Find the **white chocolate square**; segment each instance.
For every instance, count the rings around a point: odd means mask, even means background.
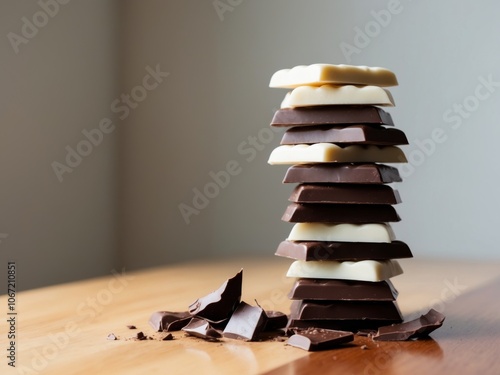
[[[279,146],[272,151],[269,158],[268,163],[272,165],[277,164],[303,164],[314,163],[337,162],[369,162],[396,163],[407,162],[406,158],[402,150],[395,146],[356,145],[341,147],[331,143],[318,143],[309,145],[304,144]]]
[[[378,261],[370,260],[356,261],[358,262],[348,261],[341,262],[337,261],[307,261],[297,260],[292,263],[287,273],[286,277],[322,279],[334,279],[353,280],[377,282],[385,280],[403,273],[402,268],[396,260]]]
[[[282,69],[274,73],[271,79],[269,86],[275,88],[293,88],[304,85],[319,86],[326,84],[352,84],[356,85],[395,86],[398,84],[395,74],[386,68],[349,65],[339,64],[340,65],[326,64],[313,64],[311,65],[301,65],[288,69]]]
[[[361,86],[347,85],[343,86],[327,85],[317,87],[311,86],[300,86],[287,93],[281,104],[281,108],[289,108],[328,105],[367,105],[390,106],[394,106],[395,104],[391,93],[387,90],[377,86]]]
[[[351,242],[364,242],[391,243],[395,238],[391,225],[384,223],[356,224],[350,224],[344,223],[340,224],[322,223],[296,223],[292,229],[287,239],[291,241],[328,241]]]

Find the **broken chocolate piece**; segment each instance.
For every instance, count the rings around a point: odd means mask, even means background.
[[[291,305],[291,319],[312,320],[339,320],[384,319],[388,319],[401,322],[402,318],[397,304],[392,301],[371,301],[367,302],[363,301],[325,301],[317,300],[313,301],[303,300],[294,300]]]
[[[152,328],[159,332],[164,331],[178,331],[182,329],[186,325],[187,325],[192,317],[189,312],[179,312],[161,311],[153,313],[149,319],[149,323]]]
[[[137,332],[135,336],[131,337],[134,339],[141,340],[146,340],[147,338],[142,331],[138,331],[140,332]]]
[[[311,241],[287,241],[280,242],[275,255],[300,260],[308,261],[331,260],[345,261],[350,260],[354,261],[369,260],[382,260],[406,258],[411,258],[413,255],[407,244],[401,241],[395,240],[391,242],[351,242]]]
[[[296,347],[309,351],[314,351],[331,349],[343,343],[354,341],[354,336],[352,332],[323,329],[314,328],[312,329],[300,330],[298,331],[288,339],[287,344]]]
[[[280,144],[284,145],[289,144],[309,144],[325,142],[332,143],[364,144],[387,145],[398,145],[409,144],[404,132],[398,129],[390,129],[379,126],[369,125],[353,125],[349,126],[343,125],[338,126],[326,125],[318,126],[299,126],[288,129],[284,134]]]
[[[127,325],[127,328],[130,329],[137,329],[135,325]]]
[[[285,127],[296,126],[305,126],[325,124],[367,124],[390,125],[394,125],[391,115],[387,112],[378,107],[373,106],[355,105],[332,105],[330,106],[307,107],[280,109],[276,111],[271,122],[271,126],[281,126]]]
[[[242,280],[242,276],[243,270],[239,270],[241,271],[232,278],[227,280],[215,291],[197,300],[189,306],[189,311],[191,315],[201,317],[216,322],[222,321],[230,317],[239,303],[241,298]]]
[[[267,331],[272,331],[280,329],[286,327],[286,326],[288,322],[288,317],[283,313],[279,311],[271,311],[267,310],[269,311],[265,311],[267,318],[266,324],[264,330]]]
[[[224,337],[236,339],[241,339],[249,341],[254,341],[263,330],[266,324],[266,314],[260,306],[252,306],[242,301],[235,310],[225,328],[223,333]]]
[[[397,190],[393,190],[390,186],[385,185],[367,184],[300,184],[294,190],[290,196],[289,201],[297,203],[325,203],[348,204],[397,204],[401,202],[399,194]]]
[[[365,329],[375,330],[382,326],[386,326],[391,324],[400,323],[401,319],[393,320],[395,319],[353,319],[331,320],[317,320],[295,319],[290,319],[287,328],[289,329],[287,330],[301,328],[305,329],[308,328],[319,328],[357,332],[360,330]]]
[[[208,341],[217,341],[221,336],[221,334],[211,326],[209,322],[203,319],[197,318],[192,318],[191,320],[182,330],[188,334],[197,337],[204,339]]]
[[[108,333],[107,340],[118,340],[117,336],[112,333],[110,333],[109,335]]]
[[[174,339],[173,335],[170,333],[168,334],[164,337],[163,336],[162,341],[170,341]]]
[[[339,65],[329,64],[312,64],[310,65],[299,65],[289,69],[280,69],[272,75],[269,86],[275,88],[286,88],[291,89],[302,86],[343,85],[355,85],[359,86],[372,85],[384,87],[398,85],[397,79],[394,73],[387,69],[379,67],[372,67],[348,65],[343,64]]]
[[[398,293],[390,280],[376,282],[358,281],[331,279],[298,279],[294,284],[288,296],[290,300],[318,300],[341,301],[392,301],[396,300]]]
[[[335,223],[365,223],[388,222],[399,222],[400,218],[393,206],[380,204],[335,204],[291,203],[286,209],[281,219],[288,222],[312,222]]]
[[[382,341],[403,341],[428,336],[433,331],[442,326],[445,319],[445,316],[432,308],[427,314],[423,315],[416,319],[406,322],[389,326],[384,326],[379,328],[377,334],[373,336],[373,340]]]
[[[344,183],[367,184],[376,184],[398,182],[402,182],[398,169],[383,164],[369,163],[360,164],[348,163],[334,163],[326,164],[293,165],[288,169],[284,178],[283,183]]]

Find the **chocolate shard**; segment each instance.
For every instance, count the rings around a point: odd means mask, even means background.
[[[438,328],[441,327],[446,317],[432,308],[429,312],[414,320],[398,324],[387,326],[379,327],[377,334],[373,336],[373,340],[382,341],[401,341],[424,337],[428,336],[432,332]]]
[[[390,125],[394,125],[391,115],[387,112],[376,106],[355,105],[332,105],[328,106],[306,107],[292,109],[288,108],[280,109],[276,111],[271,122],[271,126],[281,126],[285,127],[294,126],[306,126],[326,124],[367,124]]]
[[[265,313],[267,318],[266,323],[264,330],[265,331],[273,331],[281,329],[286,327],[288,322],[288,317],[282,312],[278,311],[274,311],[266,310]]]
[[[118,340],[118,338],[115,334],[111,333],[109,335],[108,333],[107,340]]]
[[[250,341],[254,341],[264,329],[267,317],[265,311],[259,306],[252,306],[242,301],[238,306],[232,315],[223,332],[223,336],[228,338],[239,339]]]
[[[317,300],[340,301],[395,301],[397,297],[398,293],[390,280],[375,282],[328,279],[298,279],[294,284],[288,296],[290,300]]]
[[[129,329],[135,329],[138,328],[134,325],[127,325],[126,327]]]
[[[185,332],[189,335],[197,337],[204,339],[208,341],[218,341],[221,336],[220,332],[216,330],[211,326],[209,322],[203,319],[197,318],[192,318],[188,324],[181,330]]]
[[[290,309],[290,319],[313,320],[344,320],[371,319],[388,319],[399,322],[403,320],[397,304],[391,301],[378,301],[374,302],[356,301],[321,301],[297,300],[292,302]]]
[[[324,329],[312,328],[313,329],[299,330],[288,339],[287,344],[296,347],[309,351],[313,351],[326,350],[334,348],[341,344],[353,341],[354,340],[354,336],[352,332],[341,331]]]
[[[189,312],[177,312],[163,311],[159,311],[153,313],[149,319],[149,323],[152,328],[159,332],[164,331],[177,331],[181,330],[184,326],[188,324],[192,316]]]
[[[170,333],[168,334],[161,339],[163,341],[169,341],[174,340],[174,338],[172,334]]]
[[[367,184],[363,185],[357,184],[299,184],[293,191],[288,200],[297,203],[310,203],[355,204],[397,204],[401,202],[399,194],[397,190],[393,190],[390,186],[384,185]]]
[[[243,270],[240,270],[234,277],[227,280],[215,291],[205,296],[198,299],[189,306],[189,313],[193,316],[202,317],[214,322],[219,322],[229,318],[239,303],[241,298],[242,282],[242,278]]]
[[[401,220],[395,209],[390,205],[370,204],[329,204],[291,203],[287,208],[281,219],[287,222],[310,222],[333,223],[353,223],[357,224],[362,223],[391,222],[396,222]]]
[[[325,260],[335,260],[344,261],[349,260],[353,261],[370,260],[382,260],[408,258],[413,257],[412,253],[407,244],[401,241],[395,240],[391,242],[341,242],[319,241],[291,241],[287,240],[281,242],[278,247],[275,255],[300,260],[310,261]]]
[[[141,331],[140,331],[138,332],[137,332],[135,336],[132,337],[132,339],[135,339],[140,341],[145,340],[147,340],[147,336]]]
[[[282,183],[343,183],[366,184],[377,184],[397,182],[402,182],[398,169],[383,164],[369,163],[325,163],[323,164],[312,164],[296,165],[289,167]]]
[[[343,126],[321,125],[319,126],[299,126],[288,129],[284,134],[280,143],[281,145],[304,144],[311,144],[324,142],[342,144],[363,144],[386,145],[405,145],[409,143],[404,132],[398,129],[390,129],[379,126],[369,125],[359,125]]]

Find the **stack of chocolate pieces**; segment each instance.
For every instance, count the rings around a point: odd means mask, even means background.
[[[393,97],[385,87],[397,85],[395,74],[386,69],[344,65],[316,64],[281,70],[272,75],[270,87],[290,89],[270,125],[287,129],[279,146],[270,154],[269,164],[290,164],[283,183],[299,183],[289,198],[291,202],[281,219],[295,224],[288,238],[279,244],[276,255],[295,259],[286,276],[297,278],[289,296],[292,301],[289,327],[347,330],[373,329],[402,321],[402,317],[396,302],[397,292],[389,279],[403,272],[396,259],[413,257],[411,251],[404,242],[396,240],[389,223],[401,220],[393,206],[401,201],[398,192],[386,184],[402,181],[397,169],[381,163],[397,163],[406,162],[405,154],[396,146],[407,144],[407,138],[401,130],[395,129],[391,116],[380,106],[394,106]]]

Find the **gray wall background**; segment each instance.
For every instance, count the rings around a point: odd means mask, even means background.
[[[133,269],[180,262],[244,256],[272,256],[278,243],[288,235],[292,225],[279,221],[292,187],[280,184],[287,167],[266,165],[270,151],[278,144],[282,133],[266,138],[269,121],[286,91],[268,88],[269,77],[278,69],[319,62],[383,66],[396,72],[401,86],[391,89],[397,105],[390,110],[397,126],[406,132],[412,145],[404,148],[411,163],[401,171],[405,182],[396,185],[404,201],[397,208],[403,221],[394,226],[397,236],[408,243],[417,257],[499,259],[496,235],[499,205],[497,152],[500,91],[500,25],[496,18],[500,9],[496,1],[349,1],[221,0],[227,7],[217,12],[212,1],[118,1],[76,0],[60,5],[58,10],[16,54],[8,37],[10,31],[22,36],[23,18],[44,23],[40,3],[10,0],[0,3],[1,58],[0,165],[1,176],[0,255],[3,268],[8,260],[17,260],[20,288],[28,288],[101,275],[123,266]],[[64,162],[68,145],[74,148],[85,138],[81,131],[96,129],[103,118],[111,118],[114,128],[60,183],[50,165],[55,161]],[[179,204],[192,205],[193,189],[201,190],[231,161],[238,164],[238,172],[187,224],[179,211]],[[123,94],[147,94],[127,115],[112,108],[112,103]],[[170,73],[153,90],[140,89],[148,67]]]

